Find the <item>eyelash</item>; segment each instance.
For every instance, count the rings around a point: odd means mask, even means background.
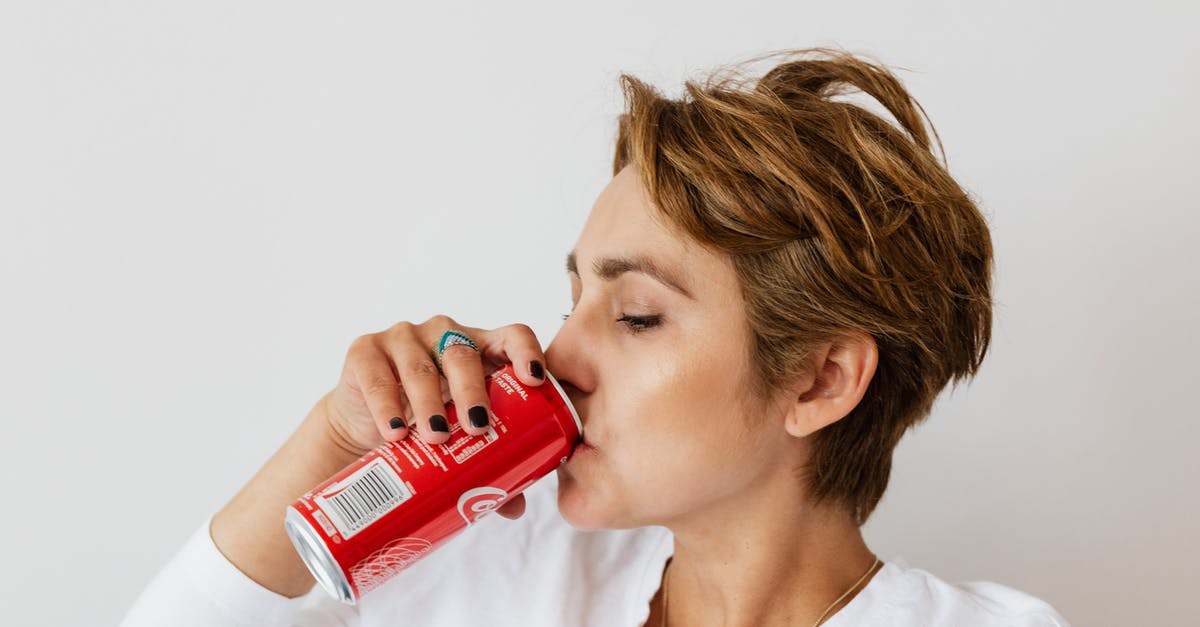
[[[661,323],[661,315],[647,316],[633,316],[623,315],[616,321],[625,323],[631,333],[636,334],[649,329],[659,326]],[[569,313],[561,315],[564,322],[570,315]]]

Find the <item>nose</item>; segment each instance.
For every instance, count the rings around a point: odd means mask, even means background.
[[[590,393],[595,387],[594,369],[592,363],[596,352],[586,350],[587,344],[581,318],[574,316],[567,318],[545,351],[546,366],[563,387],[564,391],[573,402],[583,395]]]

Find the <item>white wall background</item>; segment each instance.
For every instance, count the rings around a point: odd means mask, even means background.
[[[358,335],[444,312],[473,327],[528,322],[548,346],[570,302],[562,263],[609,171],[620,71],[630,71],[677,95],[683,78],[772,49],[828,44],[874,54],[896,67],[938,126],[954,173],[982,200],[997,247],[994,349],[977,381],[942,397],[931,419],[901,444],[889,494],[866,530],[872,548],[953,581],[994,580],[1047,599],[1076,625],[1194,625],[1199,414],[1196,408],[1198,164],[1200,80],[1196,3],[996,2],[470,2],[428,6],[395,2],[5,2],[0,8],[0,465],[4,478],[0,522],[0,613],[10,625],[113,625],[188,533],[234,494],[337,379],[346,347]],[[497,265],[523,281],[495,281]]]

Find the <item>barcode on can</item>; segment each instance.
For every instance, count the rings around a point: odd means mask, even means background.
[[[343,538],[348,538],[388,513],[412,496],[411,492],[392,468],[385,460],[377,458],[314,497],[319,507],[328,514]]]

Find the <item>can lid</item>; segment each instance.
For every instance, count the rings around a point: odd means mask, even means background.
[[[563,402],[569,410],[577,426],[581,438],[583,435],[583,429],[581,421],[570,399],[565,393],[557,380],[552,374],[547,371],[546,374],[547,378],[554,386]]]
[[[329,594],[343,603],[351,605],[355,604],[353,593],[341,568],[310,523],[293,507],[289,505],[285,517],[285,529],[294,546],[305,564],[314,577]]]

